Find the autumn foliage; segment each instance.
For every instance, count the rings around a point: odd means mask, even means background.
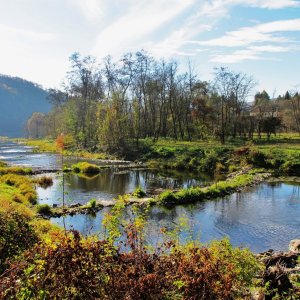
[[[128,226],[126,245],[130,247],[127,252],[105,240],[99,241],[88,241],[81,238],[78,232],[74,231],[70,235],[54,245],[39,244],[26,254],[24,258],[14,263],[0,278],[0,299],[7,299],[133,299],[223,299],[232,299],[244,293],[250,284],[254,274],[257,270],[257,264],[252,256],[246,251],[237,249],[233,250],[226,240],[215,244],[209,247],[193,246],[178,247],[172,242],[167,242],[153,252],[148,252],[144,246],[140,247],[137,232],[132,224]]]

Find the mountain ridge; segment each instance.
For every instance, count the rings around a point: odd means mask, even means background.
[[[22,137],[26,134],[24,129],[26,122],[33,112],[39,112],[46,113],[50,111],[51,105],[47,100],[48,92],[41,85],[19,77],[9,76],[10,75],[0,74],[0,136],[15,137]]]

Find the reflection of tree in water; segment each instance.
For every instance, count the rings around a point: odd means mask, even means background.
[[[145,190],[160,188],[167,189],[176,189],[202,185],[200,184],[204,183],[200,180],[192,178],[186,178],[182,175],[180,178],[174,177],[166,177],[160,172],[149,170],[129,170],[108,169],[100,171],[102,172],[90,178],[86,176],[73,174],[69,174],[66,176],[67,184],[70,190],[91,191],[105,192],[116,195],[133,192],[136,187],[140,186]]]

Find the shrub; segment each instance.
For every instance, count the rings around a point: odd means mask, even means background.
[[[21,175],[11,174],[7,174],[0,177],[0,182],[1,182],[7,185],[15,188],[14,194],[17,195],[19,200],[23,200],[23,198],[32,204],[36,204],[37,194],[32,183],[30,179],[26,177]],[[23,196],[24,197],[19,197],[19,195]]]
[[[100,167],[96,165],[88,163],[89,162],[80,162],[72,166],[72,170],[76,173],[94,174],[96,174],[100,172]]]
[[[134,197],[141,198],[145,196],[146,196],[146,192],[139,186],[134,190],[133,195]]]
[[[27,175],[31,175],[33,173],[31,168],[18,167],[14,167],[2,166],[0,164],[0,174],[10,174]]]
[[[5,167],[7,167],[7,163],[2,161],[0,161],[0,168]]]
[[[153,154],[155,158],[169,158],[174,157],[175,153],[175,150],[173,148],[163,147],[158,147],[154,152]]]
[[[22,214],[15,211],[13,212],[0,212],[0,275],[7,266],[7,259],[11,259],[17,255],[21,254],[25,250],[33,246],[38,240],[38,238],[31,225],[29,225],[29,219]]]
[[[159,195],[158,199],[159,197],[159,201],[162,205],[166,205],[175,204],[177,202],[176,199],[175,195],[172,191],[168,190],[167,190],[163,192]]]
[[[214,151],[210,151],[212,152],[207,153],[205,157],[201,160],[201,168],[200,166],[201,171],[209,174],[213,174],[215,170],[217,162],[218,162],[218,156],[216,152]]]
[[[284,173],[288,175],[296,176],[300,176],[300,162],[287,161],[281,166],[280,170]]]
[[[228,242],[219,242],[209,247],[185,246],[172,248],[172,241],[166,249],[159,253],[149,253],[144,246],[130,251],[121,252],[105,241],[82,241],[78,233],[74,232],[74,238],[64,238],[53,247],[46,244],[37,246],[27,254],[24,260],[7,271],[0,287],[0,297],[7,299],[144,299],[212,299],[219,300],[244,298],[248,288],[252,284],[252,280],[258,270],[259,266],[251,252],[233,248]],[[127,237],[126,244],[130,244],[136,235],[135,227],[130,226]]]
[[[50,216],[52,215],[52,211],[51,207],[47,204],[39,204],[41,205],[37,205],[36,208],[36,209],[38,213],[43,215]]]
[[[35,182],[41,187],[45,189],[53,185],[53,181],[52,177],[47,176],[43,176],[38,178],[37,178]]]
[[[266,156],[263,152],[254,150],[250,152],[248,156],[248,162],[252,164],[257,167],[268,167],[267,158]]]
[[[95,208],[97,203],[96,200],[97,199],[91,199],[88,204],[88,207],[93,208]]]

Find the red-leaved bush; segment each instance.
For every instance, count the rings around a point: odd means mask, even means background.
[[[73,231],[73,236],[68,236],[55,245],[40,244],[26,254],[23,258],[11,265],[9,270],[0,276],[0,299],[7,299],[133,299],[213,299],[232,299],[249,285],[253,276],[258,269],[248,251],[243,254],[242,250],[233,250],[228,242],[220,242],[218,246],[206,247],[192,246],[180,247],[170,242],[166,243],[164,249],[150,254],[139,242],[134,227],[129,227],[126,244],[130,246],[130,250],[125,252],[105,240],[101,241],[91,241],[83,240],[77,232]]]

